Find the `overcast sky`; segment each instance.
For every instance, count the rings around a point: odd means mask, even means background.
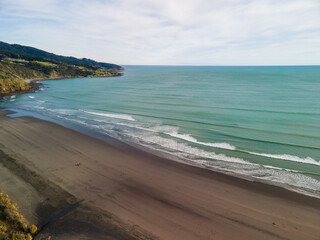
[[[87,57],[97,60],[125,65],[130,64],[193,65],[281,65],[304,64],[320,64],[320,0],[0,0],[0,40],[11,43],[16,43],[32,46],[62,55],[71,55],[77,57]]]

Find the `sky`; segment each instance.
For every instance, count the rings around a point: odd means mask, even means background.
[[[0,0],[0,41],[31,46],[61,55],[90,58],[95,60],[114,63],[122,65],[320,65],[320,0]]]

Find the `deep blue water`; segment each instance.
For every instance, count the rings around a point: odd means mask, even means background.
[[[1,104],[7,107],[32,111],[58,121],[69,122],[100,133],[106,134],[127,142],[137,144],[167,155],[172,158],[179,158],[203,166],[212,167],[278,183],[282,183],[308,190],[320,191],[320,66],[292,67],[182,67],[148,66],[127,66],[123,77],[111,78],[85,78],[44,81],[44,88],[39,92],[8,99]]]

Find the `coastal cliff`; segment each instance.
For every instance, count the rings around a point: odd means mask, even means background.
[[[34,48],[15,44],[10,44],[0,41],[0,96],[18,91],[27,91],[35,85],[30,84],[30,80],[51,79],[77,77],[109,77],[122,75],[119,71],[123,70],[123,67],[113,64],[98,62],[87,58],[79,59],[72,57],[67,57],[61,56]]]

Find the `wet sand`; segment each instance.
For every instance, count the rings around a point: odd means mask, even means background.
[[[182,164],[133,150],[125,151],[102,141],[52,123],[29,117],[11,118],[5,116],[6,111],[0,111],[0,186],[20,207],[27,220],[34,222],[43,227],[37,239],[51,235],[53,239],[183,239],[245,240],[270,239],[320,239],[320,200],[289,191],[281,188],[256,182],[252,182],[223,174]]]

